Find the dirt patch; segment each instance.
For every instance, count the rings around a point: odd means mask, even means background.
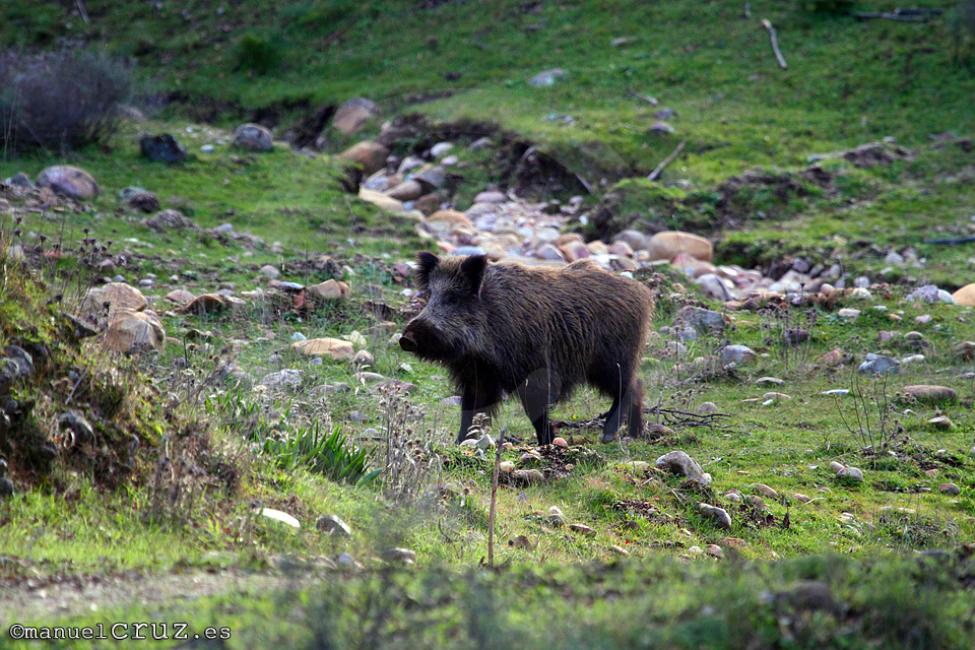
[[[292,588],[296,585],[295,577],[263,573],[251,573],[236,569],[227,569],[216,572],[198,571],[160,575],[149,575],[136,571],[104,575],[58,575],[47,578],[8,580],[0,583],[0,620],[15,621],[77,615],[90,615],[94,604],[102,611],[139,604],[175,604],[223,594],[260,594],[275,590]]]

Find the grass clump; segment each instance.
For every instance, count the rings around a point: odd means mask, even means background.
[[[278,68],[281,64],[283,59],[282,46],[279,39],[252,32],[243,35],[236,44],[234,55],[237,69],[260,75],[266,75]]]

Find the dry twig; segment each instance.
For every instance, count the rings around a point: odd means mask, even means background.
[[[768,32],[772,49],[778,63],[782,69],[787,69],[788,66],[782,54],[778,44],[776,30],[768,19],[762,19],[761,23]]]
[[[657,180],[665,168],[675,160],[680,154],[686,145],[686,140],[680,142],[670,154],[657,165],[647,178],[652,181]]]

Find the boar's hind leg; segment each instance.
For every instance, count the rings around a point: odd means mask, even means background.
[[[616,396],[610,411],[606,413],[602,439],[604,443],[615,440],[617,431],[622,424],[627,424],[630,437],[636,437],[642,434],[642,382],[634,377],[624,391]]]
[[[456,441],[458,444],[466,438],[476,413],[484,413],[491,415],[498,405],[501,398],[501,389],[495,386],[485,386],[480,384],[475,388],[465,388],[462,397],[460,430]]]
[[[544,370],[533,373],[518,389],[518,395],[525,411],[535,430],[539,446],[551,444],[554,436],[549,418],[549,406],[560,394],[560,385],[555,375]]]

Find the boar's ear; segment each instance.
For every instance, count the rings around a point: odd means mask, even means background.
[[[423,290],[428,289],[428,284],[429,276],[434,269],[439,265],[440,259],[432,253],[428,252],[420,252],[417,256],[417,266],[416,279],[418,287]]]
[[[480,290],[483,275],[487,265],[487,257],[484,255],[470,256],[463,261],[460,268],[463,275],[468,281],[473,294],[478,294]]]

